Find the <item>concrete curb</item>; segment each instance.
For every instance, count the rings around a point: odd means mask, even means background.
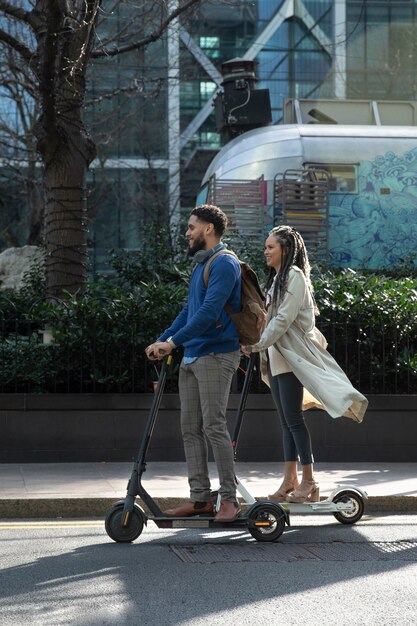
[[[118,499],[114,498],[50,498],[26,499],[0,499],[0,519],[29,519],[83,518],[104,517]],[[411,496],[370,496],[366,502],[366,513],[382,512],[403,513],[417,512],[417,497]],[[184,502],[184,498],[155,498],[158,505],[162,510],[176,506]],[[137,503],[147,509],[138,498]]]

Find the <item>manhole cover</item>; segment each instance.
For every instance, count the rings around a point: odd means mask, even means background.
[[[417,541],[397,541],[395,542],[355,542],[345,543],[341,542],[297,544],[263,543],[254,543],[249,545],[225,544],[182,545],[170,545],[170,549],[184,562],[208,564],[226,562],[260,562],[333,561],[417,561]]]

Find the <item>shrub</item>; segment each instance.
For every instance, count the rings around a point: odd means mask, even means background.
[[[43,300],[43,284],[35,270],[21,291],[0,292],[0,390],[7,392],[111,392],[152,391],[151,378],[153,367],[145,358],[144,348],[170,324],[185,302],[191,269],[184,242],[171,243],[168,231],[159,230],[146,235],[143,251],[137,252],[112,251],[111,262],[114,272],[112,276],[95,280],[85,297],[67,296],[61,303],[48,303]],[[312,272],[316,298],[320,311],[317,322],[328,340],[330,350],[356,386],[366,393],[417,393],[417,276],[411,271],[391,275],[349,270],[333,271],[315,266]],[[242,259],[249,261],[263,280],[266,274],[262,250],[235,238],[233,247]],[[53,344],[43,344],[43,332],[47,328],[53,333]],[[170,375],[175,384],[175,369]]]
[[[353,382],[370,392],[401,393],[417,393],[417,278],[412,276],[396,278],[378,273],[361,273],[348,269],[336,272],[325,271],[314,281],[317,301],[320,309],[318,324],[328,339],[330,351],[334,354]]]

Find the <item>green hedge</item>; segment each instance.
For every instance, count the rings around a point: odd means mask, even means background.
[[[86,297],[69,296],[59,304],[44,302],[41,273],[36,271],[27,277],[25,288],[18,292],[9,290],[0,292],[0,392],[126,392],[151,390],[152,367],[144,356],[144,348],[166,328],[181,309],[185,300],[190,273],[190,263],[184,252],[184,241],[173,246],[166,231],[148,237],[142,251],[134,253],[113,253],[110,261],[115,273],[109,278],[94,280]],[[417,277],[412,270],[402,271],[394,275],[355,272],[349,269],[336,272],[317,267],[312,272],[316,298],[320,311],[317,322],[329,341],[329,348],[354,383],[366,393],[417,393]],[[262,252],[242,243],[239,254],[253,264],[261,277],[265,279]],[[44,344],[42,332],[49,328],[54,336],[52,344]],[[175,380],[175,370],[170,373]]]
[[[381,274],[361,273],[348,269],[337,272],[322,272],[314,281],[316,296],[321,312],[318,322],[329,342],[329,348],[346,371],[351,380],[369,393],[417,393],[417,276],[389,276]]]

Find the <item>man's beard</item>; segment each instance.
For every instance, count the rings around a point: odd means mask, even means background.
[[[187,254],[189,256],[193,256],[199,251],[205,249],[206,242],[205,241],[204,235],[200,235],[200,237],[196,240],[195,240],[193,245],[188,247]]]

